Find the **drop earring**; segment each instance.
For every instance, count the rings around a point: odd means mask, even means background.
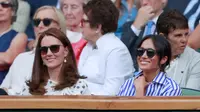
[[[65,64],[67,61],[65,57],[64,62]]]

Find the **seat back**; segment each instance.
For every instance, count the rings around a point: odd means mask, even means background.
[[[182,90],[182,95],[185,96],[200,96],[200,90],[193,89],[189,88],[181,88]]]

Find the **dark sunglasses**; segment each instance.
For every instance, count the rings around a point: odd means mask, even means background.
[[[60,49],[61,48],[59,47],[63,45],[52,45],[50,46],[46,46],[40,47],[40,51],[41,55],[46,55],[48,52],[48,50],[49,48],[52,53],[58,53]]]
[[[145,50],[148,57],[149,58],[151,58],[155,56],[156,52],[156,50],[150,48],[146,49],[142,48],[138,48],[136,54],[137,52],[137,56],[142,56],[145,52]]]
[[[8,2],[0,2],[0,3],[3,8],[7,8],[12,7],[12,4]]]
[[[44,26],[48,27],[52,22],[54,22],[58,23],[54,20],[49,18],[40,19],[38,18],[33,20],[34,26],[38,27],[41,21],[42,21]]]

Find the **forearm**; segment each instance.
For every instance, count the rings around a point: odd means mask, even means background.
[[[15,56],[9,55],[6,53],[0,52],[0,66],[7,66],[11,64],[14,59],[12,58]]]

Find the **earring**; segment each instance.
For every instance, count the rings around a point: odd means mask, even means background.
[[[65,64],[67,61],[65,57],[64,62]]]

